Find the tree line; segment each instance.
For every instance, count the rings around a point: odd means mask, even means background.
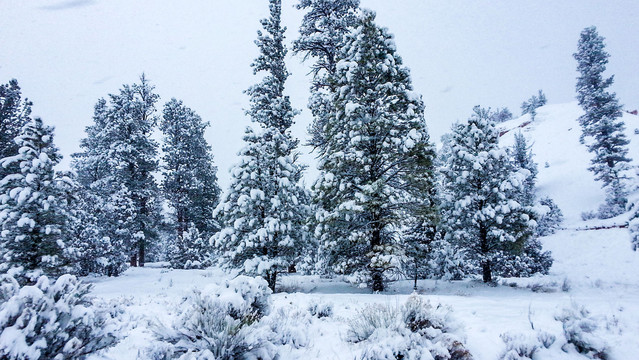
[[[244,92],[251,98],[247,114],[253,124],[245,130],[239,164],[231,172],[231,184],[222,198],[210,145],[203,136],[209,124],[180,100],[170,99],[158,114],[159,95],[144,74],[138,82],[98,100],[79,153],[73,154],[72,172],[55,172],[61,157],[53,141],[53,128],[31,116],[31,102],[23,98],[16,80],[0,86],[0,175],[1,271],[16,267],[58,275],[62,273],[120,275],[128,266],[143,266],[147,260],[168,259],[175,268],[199,268],[217,264],[264,277],[275,290],[278,274],[293,270],[332,275],[340,274],[369,285],[375,291],[383,291],[386,282],[399,276],[458,279],[478,273],[486,283],[498,276],[529,276],[535,273],[547,273],[552,263],[551,253],[544,251],[537,237],[551,234],[561,222],[561,212],[550,198],[539,198],[535,190],[537,167],[524,135],[516,134],[513,148],[500,147],[496,123],[513,116],[507,109],[492,110],[476,106],[468,120],[454,124],[437,151],[428,133],[422,97],[414,91],[409,70],[398,53],[389,29],[377,25],[374,12],[359,8],[359,0],[301,0],[296,8],[305,12],[298,39],[293,42],[292,51],[313,63],[308,107],[313,115],[308,141],[317,156],[320,174],[308,190],[300,184],[305,166],[298,159],[298,143],[289,130],[298,112],[284,93],[287,79],[285,29],[281,24],[281,0],[269,0],[270,17],[262,20],[256,43],[260,53],[251,66],[261,80]],[[603,49],[603,40],[592,27],[583,31],[575,57],[579,62],[578,98],[586,113],[579,119],[589,150],[595,154],[591,169],[607,190],[608,199],[600,211],[602,218],[622,214],[628,205],[623,173],[629,160],[616,96],[606,91],[613,79],[601,79],[608,56]],[[521,106],[534,122],[537,108],[547,102],[541,91]],[[157,128],[164,134],[161,146],[150,136]]]

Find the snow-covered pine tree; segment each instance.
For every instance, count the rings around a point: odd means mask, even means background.
[[[417,214],[429,206],[425,196],[431,189],[433,178],[432,166],[434,155],[425,124],[421,98],[413,92],[409,72],[397,54],[391,35],[374,23],[375,14],[365,10],[358,20],[358,27],[346,37],[344,46],[338,54],[337,73],[329,78],[337,92],[333,93],[331,101],[335,109],[325,126],[326,144],[319,163],[320,176],[313,186],[315,201],[318,206],[316,233],[332,270],[338,273],[366,275],[371,281],[373,291],[384,290],[384,272],[398,265],[400,249],[397,245],[396,232],[409,215]]]
[[[604,38],[598,34],[596,27],[592,26],[584,29],[581,33],[577,52],[573,55],[578,63],[577,69],[580,73],[576,86],[578,103],[582,106],[584,113],[578,120],[582,128],[582,141],[587,137],[593,138],[587,146],[589,151],[595,154],[589,168],[595,175],[597,180],[601,181],[607,195],[605,204],[600,208],[599,216],[603,218],[613,217],[624,212],[627,201],[627,192],[623,182],[624,176],[623,172],[628,169],[628,164],[631,160],[627,155],[629,142],[624,133],[625,124],[619,119],[622,115],[622,108],[617,99],[615,93],[611,93],[606,90],[614,82],[614,75],[604,80],[603,75],[610,55],[605,51]]]
[[[303,59],[314,58],[315,62],[312,66],[313,77],[308,107],[311,111],[314,119],[309,129],[310,138],[309,143],[322,155],[325,144],[324,135],[327,118],[335,111],[330,99],[331,95],[335,90],[327,79],[336,73],[337,55],[343,44],[344,36],[356,26],[357,18],[356,14],[359,7],[360,0],[301,0],[296,8],[307,11],[299,28],[300,37],[293,42],[293,51],[297,54],[303,53]]]
[[[195,224],[191,223],[187,225],[181,236],[171,240],[167,248],[167,255],[172,267],[182,269],[200,269],[210,265],[213,250],[207,238],[202,236]]]
[[[506,107],[502,108],[498,108],[494,110],[491,114],[491,118],[495,123],[499,123],[507,121],[512,120],[513,116],[513,115],[510,110]]]
[[[103,237],[108,237],[116,251],[126,253],[134,264],[144,265],[146,244],[157,239],[157,227],[160,220],[160,202],[158,196],[159,192],[153,176],[158,167],[157,154],[157,143],[150,137],[157,121],[153,115],[158,97],[143,74],[138,85],[124,85],[118,94],[110,94],[109,102],[101,98],[96,105],[94,115],[94,125],[87,127],[87,138],[82,140],[81,145],[84,151],[74,155],[75,159],[74,166],[78,174],[78,180],[90,191],[97,201],[92,206],[98,206],[99,223]],[[111,259],[117,261],[122,258],[119,254],[113,253]],[[122,264],[113,264],[109,268],[120,269]]]
[[[524,136],[520,131],[514,135],[515,142],[512,149],[512,157],[514,164],[517,168],[528,170],[529,174],[524,182],[520,197],[516,200],[522,205],[527,206],[532,206],[535,204],[536,196],[536,180],[538,172],[537,166],[532,157],[532,152]]]
[[[160,128],[164,135],[164,142],[162,148],[164,153],[163,162],[164,178],[161,185],[164,196],[172,210],[172,236],[179,248],[187,244],[192,244],[192,241],[184,241],[184,234],[188,232],[189,224],[196,228],[199,237],[209,239],[216,230],[212,215],[214,210],[218,203],[220,190],[217,184],[217,169],[214,165],[210,147],[204,137],[205,128],[210,124],[204,121],[191,109],[183,105],[182,101],[173,99],[164,105],[163,116],[160,122]],[[178,258],[194,261],[194,259],[186,259],[181,255],[171,260],[174,266],[183,267],[185,263],[179,264]]]
[[[534,230],[533,209],[518,203],[517,198],[529,174],[528,170],[518,169],[512,165],[506,150],[498,148],[498,133],[488,111],[477,106],[467,122],[453,125],[451,147],[447,164],[443,168],[446,213],[447,237],[459,247],[468,251],[468,255],[481,267],[484,282],[493,282],[493,269],[510,254],[521,254]]]
[[[214,216],[220,219],[223,229],[212,238],[221,254],[221,258],[225,266],[239,268],[245,273],[264,277],[273,291],[275,289],[278,273],[285,271],[296,259],[303,246],[303,224],[307,215],[306,192],[299,184],[303,167],[298,164],[296,148],[298,141],[292,138],[290,130],[296,111],[292,109],[289,98],[283,94],[285,82],[289,75],[284,62],[286,51],[283,41],[285,28],[281,26],[281,0],[269,0],[270,18],[260,21],[266,33],[258,32],[257,45],[261,53],[252,65],[255,74],[267,72],[262,81],[246,91],[250,98],[251,108],[247,113],[258,126],[258,130],[247,129],[244,138],[246,145],[240,152],[241,162],[232,172],[232,184],[222,203],[217,208]]]
[[[65,209],[63,195],[53,168],[60,162],[61,157],[57,148],[53,143],[53,128],[45,125],[39,117],[24,125],[15,140],[18,147],[17,154],[1,159],[0,163],[5,169],[17,163],[17,172],[5,176],[0,182],[0,218],[1,230],[0,235],[3,267],[22,267],[26,270],[42,269],[48,275],[58,275],[67,271],[68,259],[67,247],[63,233],[68,221],[68,215]]]
[[[538,95],[534,95],[526,101],[521,104],[522,115],[530,114],[532,120],[534,120],[537,114],[537,108],[546,105],[547,101],[545,94],[539,89]]]
[[[0,159],[18,154],[18,145],[14,140],[19,134],[22,128],[30,119],[31,109],[32,103],[26,99],[22,99],[21,90],[16,79],[12,79],[8,84],[0,84]],[[0,179],[3,179],[7,174],[17,172],[19,169],[15,163],[14,166],[9,165],[5,168],[0,166]]]

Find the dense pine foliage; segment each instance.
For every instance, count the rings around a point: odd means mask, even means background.
[[[58,150],[53,143],[53,128],[44,125],[41,119],[37,118],[24,125],[15,140],[18,147],[18,154],[0,159],[0,164],[6,169],[17,169],[17,172],[7,174],[0,182],[0,211],[2,262],[2,268],[21,267],[27,270],[41,269],[48,274],[60,274],[68,272],[69,257],[67,251],[68,240],[64,233],[69,230],[68,216],[64,194],[61,184],[66,179],[55,176],[54,166],[58,164],[61,158]]]
[[[420,97],[413,92],[408,69],[402,65],[402,59],[398,56],[390,34],[374,22],[375,15],[371,12],[364,12],[359,16],[357,28],[346,37],[344,46],[339,53],[336,74],[329,77],[334,89],[340,89],[331,94],[331,105],[335,108],[324,127],[325,144],[319,163],[320,177],[313,186],[315,202],[318,206],[316,234],[320,240],[322,250],[333,272],[349,274],[359,273],[372,280],[374,292],[383,290],[384,273],[398,266],[400,253],[395,233],[404,221],[404,214],[421,211],[424,206],[429,206],[426,195],[432,185],[432,172],[433,154],[423,115],[423,104]]]
[[[164,138],[162,149],[164,153],[163,160],[164,177],[161,186],[165,198],[172,210],[171,219],[171,250],[169,258],[174,267],[184,267],[187,261],[202,263],[210,251],[206,251],[206,247],[196,247],[193,242],[203,243],[203,239],[209,239],[217,229],[213,219],[213,210],[218,205],[220,189],[217,185],[217,170],[213,163],[210,147],[204,137],[204,131],[208,125],[192,110],[184,106],[181,101],[173,99],[165,105],[160,125]]]

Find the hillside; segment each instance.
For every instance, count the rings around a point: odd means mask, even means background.
[[[596,210],[599,204],[603,203],[605,195],[601,185],[594,180],[594,175],[589,170],[591,155],[579,140],[581,129],[576,119],[583,113],[576,102],[564,104],[547,105],[540,108],[534,121],[527,115],[499,124],[502,131],[508,131],[500,139],[501,146],[511,146],[514,142],[514,134],[521,131],[530,145],[539,169],[538,182],[538,191],[541,196],[550,196],[562,210],[565,218],[564,226],[570,228],[627,222],[627,215],[622,215],[617,218],[603,221],[593,220],[585,223],[581,219],[581,212]],[[627,173],[629,184],[636,184],[636,171],[639,167],[639,135],[633,131],[639,127],[639,116],[625,113],[622,119],[626,125],[626,135],[631,141],[629,155],[633,160],[630,165],[632,170]],[[637,189],[635,188],[630,198],[636,197]]]

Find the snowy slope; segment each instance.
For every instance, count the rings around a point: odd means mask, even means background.
[[[509,131],[500,138],[500,146],[511,146],[514,142],[514,134],[520,131],[525,135],[528,144],[532,146],[532,150],[539,169],[538,182],[539,194],[550,196],[562,210],[565,218],[564,226],[571,227],[593,225],[599,221],[592,221],[586,224],[581,219],[581,212],[596,210],[599,204],[604,202],[605,194],[599,183],[595,181],[593,173],[588,170],[592,156],[587,150],[585,145],[578,143],[581,132],[577,119],[583,112],[576,102],[565,104],[547,105],[538,109],[538,114],[534,121],[530,121],[530,116],[526,115],[500,124],[501,131]],[[635,171],[639,164],[639,136],[633,132],[639,126],[639,116],[625,113],[622,119],[626,124],[626,135],[631,141],[629,155],[633,160],[630,165],[633,169],[628,172],[629,184],[637,184]],[[609,224],[617,222],[622,223],[627,220],[627,215],[623,215],[616,219],[611,219],[605,223]]]

